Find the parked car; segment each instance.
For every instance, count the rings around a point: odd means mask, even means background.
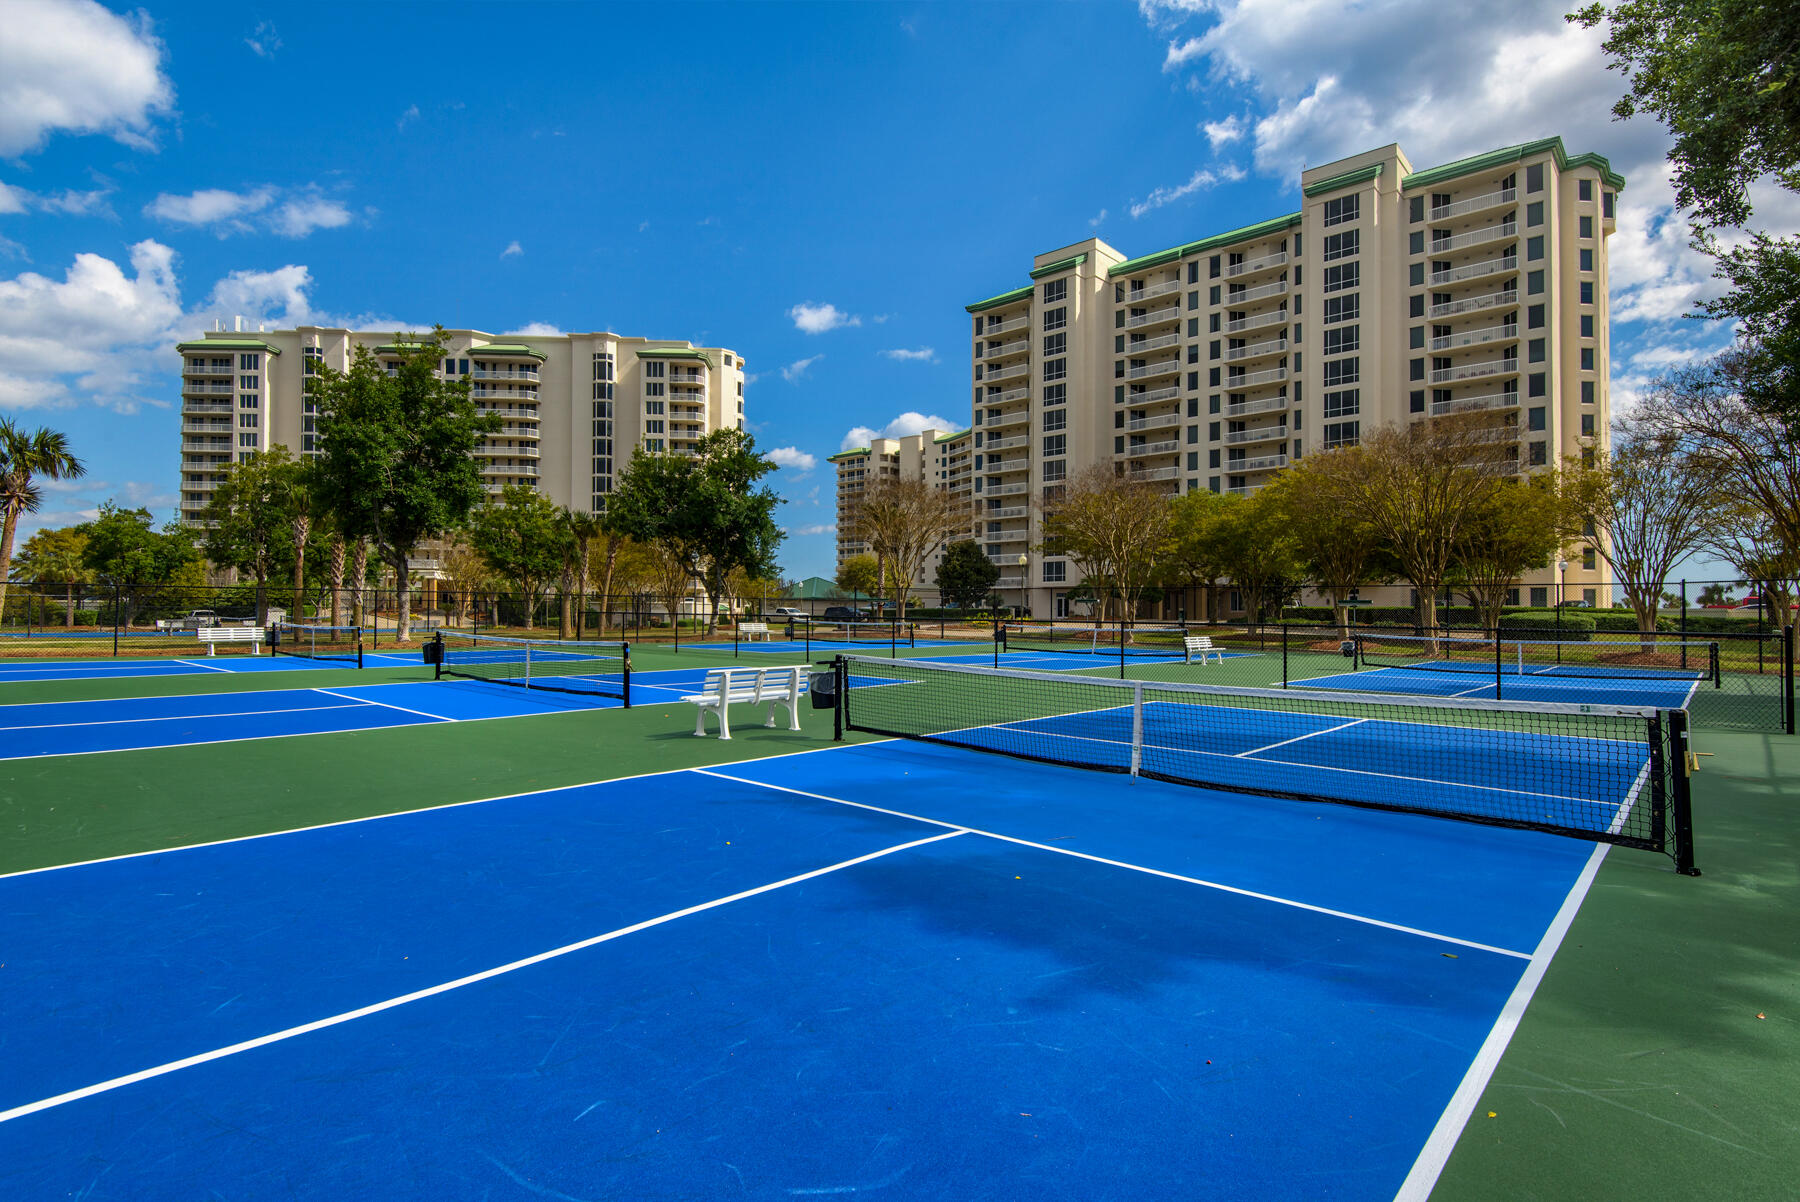
[[[1573,600],[1566,600],[1560,603],[1559,608],[1594,608],[1593,603],[1584,599],[1575,599]]]
[[[869,620],[869,613],[861,609],[843,606],[832,606],[825,610],[822,617],[824,621],[831,622],[865,621]]]
[[[789,607],[777,607],[772,612],[773,617],[784,622],[805,622],[810,620],[810,615],[801,609]]]
[[[196,629],[204,627],[212,627],[220,625],[220,620],[215,611],[209,609],[191,610],[180,622],[181,627]]]

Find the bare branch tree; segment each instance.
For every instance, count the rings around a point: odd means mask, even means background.
[[[1152,483],[1115,473],[1108,464],[1095,464],[1075,476],[1056,494],[1039,502],[1043,534],[1042,552],[1070,557],[1083,573],[1084,583],[1102,599],[1118,598],[1126,619],[1135,617],[1139,601],[1167,552],[1174,514],[1167,495]],[[1105,619],[1105,600],[1096,610],[1098,620]]]
[[[1703,548],[1730,565],[1746,580],[1757,583],[1779,626],[1791,625],[1796,619],[1796,603],[1800,596],[1800,552],[1781,539],[1768,515],[1757,506],[1726,489],[1721,489],[1713,499],[1704,521]]]
[[[883,477],[871,483],[846,517],[853,536],[867,543],[877,560],[887,589],[895,601],[897,619],[904,621],[907,601],[928,557],[951,538],[966,531],[969,521],[967,505],[923,479]]]

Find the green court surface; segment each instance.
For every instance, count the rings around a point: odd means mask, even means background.
[[[1706,756],[1693,785],[1700,878],[1679,877],[1661,856],[1612,850],[1454,1150],[1432,1197],[1456,1202],[1495,1199],[1793,1198],[1800,1155],[1800,1113],[1792,1067],[1800,1062],[1800,739],[1700,729],[1694,743]],[[0,874],[648,773],[830,748],[830,714],[807,710],[799,733],[744,724],[731,742],[692,738],[692,707],[661,700],[638,706],[455,725],[431,725],[0,763]],[[429,678],[422,666],[14,684],[0,691],[0,704],[336,686]],[[1257,685],[1280,681],[1280,659],[1263,654],[1209,666],[1130,664],[1133,678]],[[732,653],[646,646],[633,652],[638,671],[731,664]],[[1306,674],[1341,672],[1343,661],[1319,654],[1305,661]],[[737,661],[760,668],[776,661],[765,653]],[[1092,675],[1117,675],[1117,664],[1094,664]]]

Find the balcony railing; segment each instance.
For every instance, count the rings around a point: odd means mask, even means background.
[[[1126,473],[1127,477],[1134,481],[1163,480],[1174,479],[1179,475],[1179,468],[1175,466],[1131,470]]]
[[[1289,256],[1286,252],[1277,252],[1258,259],[1227,265],[1224,271],[1225,278],[1230,279],[1287,264]]]
[[[1228,376],[1226,383],[1228,389],[1250,388],[1285,381],[1288,377],[1288,371],[1284,366],[1235,376]]]
[[[1467,232],[1433,240],[1430,245],[1431,253],[1446,253],[1497,240],[1517,237],[1517,223],[1508,221]]]
[[[1236,486],[1229,486],[1224,491],[1232,495],[1243,497],[1247,497],[1259,491],[1264,486],[1260,485],[1255,486],[1241,485]]]
[[[1179,450],[1179,440],[1169,440],[1155,443],[1147,443],[1127,446],[1125,454],[1129,458],[1144,458],[1161,455],[1176,454]]]
[[[1518,270],[1517,256],[1508,256],[1465,265],[1434,273],[1430,277],[1430,283],[1435,286],[1442,285],[1499,274],[1514,273]]]
[[[1251,345],[1226,349],[1226,361],[1233,361],[1286,352],[1289,343],[1284,337]]]
[[[1028,354],[1030,349],[1030,339],[1018,339],[1008,343],[997,345],[990,345],[984,352],[982,358],[987,359],[993,359],[1019,355]]]
[[[1281,453],[1227,462],[1225,469],[1228,473],[1234,473],[1267,470],[1282,468],[1288,466],[1289,458],[1285,453]]]
[[[525,465],[503,466],[490,463],[483,463],[480,473],[485,476],[529,476],[534,477],[539,474],[536,465]]]
[[[1504,291],[1462,298],[1430,307],[1429,316],[1433,318],[1447,317],[1494,308],[1517,306],[1518,294],[1515,288]]]
[[[1029,515],[1029,506],[1015,506],[988,510],[980,514],[981,520],[1004,520],[1022,518]]]
[[[1517,195],[1516,188],[1509,188],[1431,208],[1429,215],[1430,220],[1437,221],[1448,219],[1515,202]]]
[[[993,487],[987,490],[985,495],[992,496],[1002,496],[1017,495],[1029,492],[1029,483],[1016,483]]]
[[[1166,361],[1129,368],[1126,375],[1126,379],[1137,379],[1170,374],[1179,374],[1179,360],[1172,359]]]
[[[1013,365],[988,372],[985,378],[990,382],[1029,375],[1030,368],[1028,363],[1019,363]]]
[[[231,375],[236,374],[236,369],[229,364],[214,366],[201,365],[189,362],[184,365],[183,376],[206,376]]]
[[[482,415],[495,415],[514,420],[536,422],[540,420],[535,408],[505,408],[490,406],[478,406],[477,412]]]
[[[1465,364],[1432,371],[1431,380],[1432,384],[1447,383],[1517,373],[1518,361],[1516,357]]]
[[[1290,402],[1285,396],[1268,398],[1226,405],[1225,414],[1230,417],[1240,417],[1287,409]]]
[[[1030,388],[1017,388],[986,396],[982,399],[981,403],[989,406],[1006,404],[1029,398]]]
[[[708,382],[706,374],[696,369],[680,371],[674,371],[669,374],[668,381],[672,384],[698,384],[703,385]]]
[[[1229,334],[1242,333],[1270,326],[1287,324],[1289,320],[1289,313],[1286,307],[1272,312],[1236,320],[1225,323],[1225,331]]]
[[[1019,576],[1003,576],[996,578],[995,587],[1001,589],[1019,589],[1025,587],[1025,580]]]
[[[1164,428],[1179,425],[1181,418],[1178,413],[1170,413],[1136,419],[1128,422],[1126,426],[1127,430],[1133,432]]]
[[[1519,329],[1515,323],[1460,332],[1431,339],[1431,349],[1436,350],[1456,349],[1507,341],[1517,341]]]
[[[535,401],[539,398],[536,387],[508,390],[476,386],[471,388],[470,395],[476,399],[508,399],[516,401]]]
[[[1180,390],[1174,385],[1135,393],[1127,393],[1124,399],[1125,403],[1134,406],[1141,406],[1162,403],[1178,399]]]
[[[1014,330],[1026,328],[1030,323],[1030,316],[1026,314],[997,323],[989,325],[982,333],[982,337],[989,339],[1008,333]]]
[[[1465,412],[1508,409],[1517,407],[1520,403],[1520,394],[1516,392],[1500,392],[1453,398],[1449,400],[1433,402],[1431,411],[1434,416]]]
[[[1283,425],[1227,432],[1223,440],[1228,446],[1274,440],[1284,440],[1288,437],[1289,429],[1284,423]]]
[[[181,433],[216,434],[230,435],[235,427],[229,423],[197,422],[184,421],[181,426]]]
[[[484,443],[476,446],[473,451],[474,454],[501,458],[517,458],[536,459],[540,457],[540,451],[534,447],[506,447]]]
[[[475,368],[470,373],[471,377],[477,380],[489,379],[512,380],[526,380],[537,381],[540,377],[539,369],[535,367],[519,367],[515,368]]]
[[[1127,292],[1125,298],[1128,303],[1134,303],[1151,299],[1179,291],[1181,286],[1179,280],[1171,280]]]
[[[182,409],[183,415],[194,414],[228,414],[234,412],[234,406],[228,402],[184,402]]]
[[[183,384],[182,392],[187,395],[230,395],[235,391],[233,383],[212,383],[188,382]]]
[[[1014,436],[1001,439],[988,441],[985,448],[991,452],[1026,447],[1030,441],[1029,436]]]
[[[1158,350],[1178,344],[1180,340],[1180,333],[1171,333],[1129,342],[1128,341],[1125,354],[1132,355],[1146,353],[1154,350]]]
[[[1178,304],[1147,313],[1128,317],[1125,324],[1125,329],[1132,329],[1165,322],[1179,320],[1180,308]]]
[[[1235,292],[1228,292],[1225,298],[1225,303],[1232,306],[1251,303],[1267,298],[1287,294],[1289,284],[1284,280]]]
[[[1005,413],[989,418],[987,422],[987,429],[1004,428],[1022,424],[1029,424],[1029,410],[1021,409],[1009,413]]]

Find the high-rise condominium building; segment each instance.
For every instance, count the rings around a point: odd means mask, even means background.
[[[744,427],[744,360],[731,349],[694,347],[689,342],[622,337],[608,333],[496,336],[473,330],[450,330],[440,371],[449,378],[468,378],[477,406],[505,422],[476,449],[487,488],[496,494],[507,484],[527,484],[574,510],[599,511],[635,448],[681,453],[714,429]],[[345,371],[355,346],[366,346],[393,371],[409,345],[390,333],[311,327],[271,331],[214,331],[177,347],[182,357],[182,517],[197,521],[228,465],[280,443],[301,456],[319,453],[315,408],[304,383],[322,364]]]
[[[1597,154],[1570,156],[1554,137],[1418,171],[1395,144],[1302,172],[1302,209],[1134,259],[1094,238],[1035,256],[1027,285],[965,306],[971,317],[972,495],[984,547],[1009,582],[1002,595],[1044,617],[1064,612],[1066,590],[1077,582],[1067,559],[1042,556],[1034,502],[1091,464],[1101,464],[1174,493],[1202,489],[1250,494],[1307,452],[1354,444],[1373,426],[1456,412],[1487,414],[1498,454],[1521,474],[1608,444],[1607,244],[1623,179]],[[1527,605],[1596,597],[1609,578],[1591,548],[1572,553],[1566,570],[1538,573],[1522,585]],[[841,505],[854,472],[901,465],[903,452],[873,447],[838,458]],[[1377,598],[1405,604],[1404,589],[1370,590]]]
[[[976,537],[979,525],[973,514],[973,431],[947,432],[927,429],[918,434],[895,438],[874,438],[869,446],[854,448],[828,457],[837,469],[837,564],[850,557],[870,551],[868,544],[857,536],[850,517],[870,483],[880,478],[921,480],[952,493],[957,499],[971,505],[971,526],[955,538]],[[935,572],[942,555],[942,546],[924,564],[915,585],[934,589]]]

